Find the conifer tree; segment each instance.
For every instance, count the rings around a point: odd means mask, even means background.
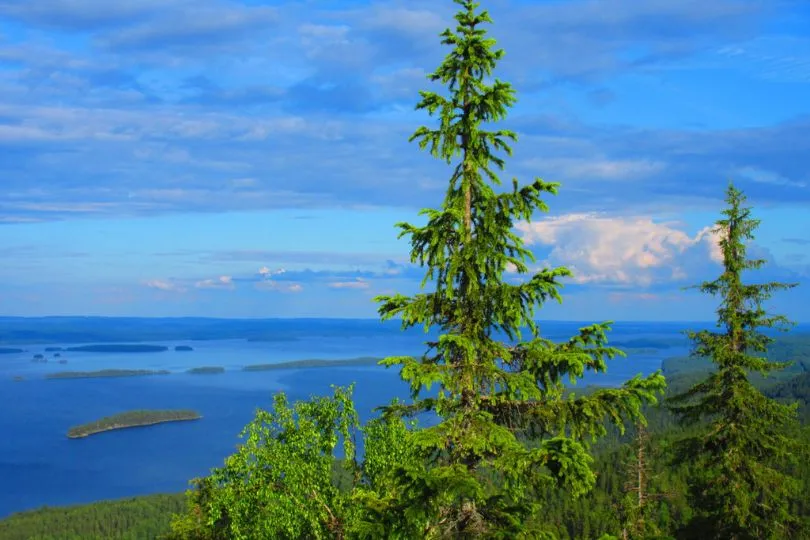
[[[743,282],[743,272],[761,268],[766,260],[746,258],[747,242],[752,240],[760,221],[751,217],[751,208],[743,206],[747,198],[730,183],[727,191],[725,217],[717,221],[715,232],[719,237],[724,269],[717,279],[697,286],[701,291],[719,297],[717,331],[701,330],[687,333],[694,344],[692,355],[712,359],[715,369],[707,378],[684,393],[671,398],[672,408],[688,425],[706,421],[697,435],[681,441],[678,457],[692,468],[690,486],[692,507],[700,513],[693,525],[703,538],[742,539],[791,538],[796,521],[789,512],[790,501],[796,495],[797,481],[783,472],[798,448],[796,440],[791,436],[796,420],[795,407],[782,404],[766,397],[748,379],[752,372],[767,374],[789,365],[769,361],[765,355],[769,344],[774,341],[760,329],[788,330],[790,323],[784,316],[768,314],[762,304],[776,291],[790,289],[797,284],[774,282],[755,284]]]
[[[655,449],[649,433],[644,425],[639,424],[635,426],[636,432],[632,445],[632,454],[627,467],[624,488],[625,495],[621,507],[623,527],[620,537],[622,540],[656,538],[661,538],[662,534],[657,524],[658,520],[655,514],[660,508],[659,501],[668,495],[655,490],[653,486],[654,472],[653,461],[655,454]]]
[[[413,440],[425,460],[402,464],[397,473],[401,488],[399,495],[375,500],[372,493],[366,503],[400,520],[392,520],[386,534],[429,538],[458,537],[515,537],[520,533],[537,537],[540,532],[524,530],[525,518],[536,510],[538,488],[551,482],[565,486],[573,497],[587,492],[595,482],[587,442],[606,433],[604,419],[621,427],[625,420],[641,421],[640,405],[665,387],[662,374],[634,378],[619,388],[599,390],[585,396],[566,395],[564,382],[582,377],[586,370],[605,371],[607,360],[621,353],[606,344],[611,322],[589,325],[565,343],[555,343],[542,337],[534,319],[535,308],[549,299],[560,301],[560,279],[573,275],[567,268],[548,268],[529,275],[528,263],[534,260],[513,229],[516,220],[529,220],[535,212],[548,210],[540,195],[557,193],[557,185],[538,179],[522,188],[515,179],[510,190],[498,190],[498,171],[506,164],[501,154],[511,155],[510,141],[517,140],[513,131],[492,128],[516,101],[512,85],[490,77],[502,54],[484,28],[492,19],[471,0],[453,0],[460,6],[455,33],[449,29],[441,33],[442,43],[453,48],[429,79],[447,86],[448,95],[423,90],[417,108],[439,117],[438,128],[420,127],[410,139],[454,167],[441,208],[422,210],[428,222],[422,227],[400,222],[401,236],[410,236],[412,261],[427,268],[422,286],[432,283],[432,290],[411,296],[379,296],[381,318],[401,317],[404,328],[420,325],[440,328],[441,334],[421,359],[394,356],[383,361],[387,366],[401,365],[401,377],[411,384],[413,403],[389,405],[386,415],[414,415],[431,410],[440,419],[436,425],[413,432]],[[525,279],[519,284],[508,283],[503,274],[511,266]],[[424,397],[424,388],[439,387],[436,397]]]

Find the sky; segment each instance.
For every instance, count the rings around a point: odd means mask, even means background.
[[[440,206],[451,168],[407,140],[419,126],[437,122],[415,107],[421,90],[438,90],[427,78],[448,51],[437,35],[454,22],[451,0],[300,0],[285,2],[266,0],[0,0],[0,315],[63,315],[257,317],[376,317],[375,295],[417,292],[424,270],[410,264],[408,239],[397,239],[396,221],[420,222],[419,209]],[[717,300],[683,288],[720,275],[715,236],[710,233],[730,179],[744,191],[762,223],[749,250],[769,263],[748,279],[797,281],[801,286],[774,298],[771,308],[801,322],[810,321],[810,4],[804,0],[484,0],[495,23],[487,28],[505,54],[494,75],[515,85],[518,101],[502,125],[519,133],[502,178],[529,182],[538,177],[561,184],[559,194],[546,200],[550,209],[515,227],[537,259],[532,268],[567,265],[575,276],[564,281],[563,302],[540,308],[538,319],[712,321]]]

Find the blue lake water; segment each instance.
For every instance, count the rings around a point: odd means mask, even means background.
[[[170,346],[169,352],[132,354],[61,352],[68,364],[58,364],[53,352],[44,352],[45,344],[9,345],[27,350],[23,353],[0,355],[0,477],[4,488],[0,494],[0,517],[27,509],[187,489],[189,479],[206,474],[234,450],[241,428],[250,421],[257,407],[270,407],[273,393],[285,390],[292,400],[329,392],[329,385],[356,382],[355,401],[363,419],[372,416],[372,408],[387,403],[393,396],[407,398],[407,389],[395,370],[376,367],[356,367],[243,372],[244,365],[317,358],[330,359],[421,353],[426,336],[420,332],[361,331],[337,330],[306,335],[304,321],[299,338],[282,341],[258,342],[235,340],[152,343]],[[202,420],[107,432],[83,439],[67,439],[66,432],[71,426],[119,412],[140,408],[192,408],[202,413]],[[685,353],[683,345],[611,362],[608,374],[589,374],[581,384],[617,385],[639,373],[649,373],[659,368],[662,358]],[[45,380],[44,375],[50,372],[106,369],[169,369],[170,375],[126,378]],[[678,339],[680,326],[622,323],[611,334],[611,341],[638,339]],[[557,340],[571,336],[578,325],[558,322],[544,328],[543,335]],[[185,370],[201,366],[224,366],[227,372],[215,375],[190,375]],[[48,363],[33,363],[30,358],[37,353],[48,356]],[[193,352],[174,352],[174,345],[191,344]],[[48,347],[78,345],[49,343]],[[20,383],[12,379],[17,376],[25,377]]]

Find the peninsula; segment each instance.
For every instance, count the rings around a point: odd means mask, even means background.
[[[167,370],[138,370],[116,369],[106,369],[95,371],[68,371],[45,374],[45,379],[65,379],[88,378],[121,377],[155,375],[165,375],[171,373]]]
[[[102,418],[98,420],[70,428],[67,433],[68,438],[81,438],[106,431],[151,425],[168,422],[194,420],[203,418],[198,412],[191,410],[133,410]]]
[[[156,352],[162,352],[168,350],[166,346],[139,344],[98,344],[94,345],[89,345],[72,347],[68,347],[65,351],[78,352],[89,352],[112,353],[133,353]]]

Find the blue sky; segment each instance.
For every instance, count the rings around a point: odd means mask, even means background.
[[[455,5],[448,0],[375,1],[147,0],[112,2],[97,0],[0,0],[0,313],[7,315],[81,315],[271,317],[330,316],[375,317],[375,294],[416,291],[422,271],[408,264],[408,244],[396,238],[395,221],[414,220],[419,208],[439,205],[450,169],[406,141],[411,133],[432,119],[413,109],[427,78],[446,52],[436,35],[451,23]],[[758,278],[803,282],[803,286],[774,300],[773,307],[803,322],[810,318],[810,4],[803,0],[494,0],[485,3],[495,22],[490,31],[507,53],[496,75],[513,83],[520,99],[503,125],[520,134],[504,177],[561,181],[560,195],[549,199],[550,212],[517,227],[542,264],[568,265],[577,275],[566,283],[563,304],[544,307],[539,318],[586,320],[712,320],[715,302],[680,288],[717,275],[719,268],[709,227],[718,215],[729,178],[744,190],[763,222],[753,250],[770,261]]]

